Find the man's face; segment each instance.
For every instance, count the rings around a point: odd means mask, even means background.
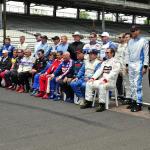
[[[24,53],[23,51],[19,50],[18,49],[17,55],[18,53],[18,57],[23,57]]]
[[[70,59],[70,55],[68,54],[63,54],[63,59],[64,61],[68,61]]]
[[[62,60],[62,55],[59,53],[57,53],[56,56],[56,58],[60,60],[61,58]]]
[[[37,54],[38,56],[38,58],[43,58],[44,56],[44,54],[43,53],[39,51]]]
[[[5,39],[5,44],[10,44],[10,40],[9,39]]]
[[[13,57],[17,57],[18,53],[17,54],[17,50],[14,50],[13,53]]]
[[[124,41],[124,39],[123,35],[120,35],[118,38],[118,42],[121,43],[125,42]]]
[[[25,56],[27,57],[31,56],[31,52],[27,50],[25,52]]]
[[[128,42],[131,38],[129,34],[128,34],[126,35],[125,36],[125,42],[128,43]]]
[[[108,59],[112,58],[113,56],[113,54],[110,49],[106,49],[106,52],[105,52]]]
[[[80,52],[78,53],[77,54],[77,59],[79,60],[83,60],[84,58],[84,54]]]
[[[59,44],[60,40],[58,39],[54,40],[53,39],[54,45],[55,45]]]
[[[35,37],[36,39],[36,41],[41,41],[41,36],[40,35]]]
[[[75,42],[76,40],[77,42],[81,40],[79,39],[81,39],[79,35],[74,35],[73,37]]]
[[[109,37],[105,36],[102,36],[101,38],[102,42],[105,42],[109,40]]]
[[[132,38],[135,38],[140,35],[140,30],[136,30],[132,32],[131,31]]]
[[[92,53],[90,53],[89,56],[90,61],[95,60],[97,57],[97,55]]]
[[[3,57],[5,57],[5,59],[8,55],[8,52],[4,52],[6,53],[3,53]]]
[[[89,37],[90,42],[96,42],[97,38],[98,37],[95,37],[92,33]]]
[[[67,38],[65,37],[61,37],[61,42],[62,44],[65,43],[63,44],[67,43]]]
[[[20,43],[24,43],[25,41],[25,37],[20,37]]]

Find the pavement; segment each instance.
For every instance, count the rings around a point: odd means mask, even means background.
[[[39,98],[32,97],[28,94],[25,93],[21,94],[16,94],[16,92],[9,91],[0,87],[0,150],[150,150],[150,114],[145,107],[143,112],[137,113],[132,113],[123,106],[121,105],[117,108],[111,104],[110,108],[111,109],[101,113],[96,113],[94,108],[90,109],[81,110],[77,105],[64,102],[60,101],[56,102],[49,100],[43,100]]]

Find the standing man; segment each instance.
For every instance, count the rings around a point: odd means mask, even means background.
[[[142,109],[142,97],[143,99],[142,85],[143,75],[146,74],[149,63],[149,45],[147,40],[140,36],[141,32],[140,27],[138,26],[133,25],[130,30],[132,35],[132,39],[129,41],[128,46],[127,60],[126,62],[127,62],[126,66],[128,70],[129,74],[130,89],[132,101],[131,99],[131,112],[135,112],[143,110]]]
[[[26,50],[28,48],[28,44],[26,43],[25,42],[25,36],[20,36],[20,40],[19,38],[20,42],[20,44],[18,44],[17,48],[19,49]]]
[[[77,55],[76,51],[80,49],[81,51],[83,49],[84,43],[79,40],[81,40],[81,36],[80,32],[76,32],[72,35],[74,39],[74,42],[70,44],[68,48],[68,52],[69,52],[71,56],[71,60],[72,58],[75,62],[77,59]]]
[[[38,47],[41,45],[41,34],[39,33],[35,33],[37,34],[34,34],[36,41],[34,47],[34,55],[37,56]]]
[[[107,59],[105,53],[107,48],[111,48],[115,50],[117,49],[117,45],[113,43],[110,39],[110,36],[108,32],[102,32],[104,33],[100,34],[100,36],[102,43],[101,48],[99,54],[100,60],[102,61]]]

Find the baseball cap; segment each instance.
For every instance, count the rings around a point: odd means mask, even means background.
[[[77,52],[75,53],[79,53],[77,54],[82,53],[84,52],[80,49],[79,49],[75,51]]]
[[[88,53],[91,54],[96,54],[97,56],[98,52],[96,49],[93,49]]]
[[[134,31],[140,30],[140,26],[136,25],[133,25],[130,29],[131,32],[136,32]]]
[[[39,33],[35,33],[34,36],[37,37],[37,36],[41,36],[41,34]]]
[[[45,35],[44,35],[42,36],[40,36],[42,37],[40,38],[47,39],[49,38]]]
[[[73,33],[72,36],[77,36],[75,35],[81,36],[81,33],[78,31],[77,31]]]
[[[3,50],[2,53],[8,53],[8,50]]]
[[[59,36],[56,36],[52,37],[52,40],[59,40],[60,39]]]
[[[100,34],[101,37],[105,37],[103,36],[108,37],[110,36],[108,32],[103,32],[104,33]]]

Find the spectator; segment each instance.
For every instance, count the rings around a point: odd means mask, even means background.
[[[40,87],[39,82],[40,75],[42,75],[49,69],[47,68],[51,68],[50,67],[53,63],[56,58],[56,53],[55,52],[51,52],[49,56],[49,59],[46,66],[41,72],[37,73],[36,74],[34,77],[34,81],[33,85],[32,89],[33,87],[33,91],[31,95],[31,96],[35,95],[34,96],[38,94],[39,88]]]
[[[25,52],[23,59],[21,59],[21,61],[19,65],[19,67],[17,71],[18,71],[18,83],[19,85],[16,90],[17,92],[21,93],[25,92],[29,92],[30,89],[29,78],[30,77],[32,76],[30,72],[31,72],[34,61],[33,62],[33,57],[31,55],[31,51],[30,49],[26,49]],[[25,88],[24,86],[26,86],[26,90]]]
[[[79,40],[81,40],[81,36],[80,32],[76,32],[72,35],[74,39],[74,42],[70,44],[68,48],[68,52],[69,52],[71,56],[71,60],[72,58],[75,62],[77,60],[77,56],[76,52],[78,49],[82,50],[84,45],[84,43]]]
[[[37,56],[38,47],[41,45],[41,34],[39,33],[35,33],[37,34],[34,34],[36,41],[34,47],[34,54],[36,58]]]
[[[116,50],[117,49],[117,45],[116,45],[110,40],[110,36],[108,32],[104,32],[100,35],[102,42],[102,43],[99,56],[101,61],[108,59],[105,57],[105,52],[107,48],[112,48]]]
[[[4,41],[4,44],[0,50],[0,56],[2,56],[2,52],[3,50],[7,50],[8,52],[8,57],[12,58],[13,54],[13,50],[16,48],[12,45],[11,44],[11,39],[8,37],[6,37]]]
[[[3,56],[2,57],[0,61],[0,85],[1,87],[1,82],[3,78],[5,81],[5,74],[8,73],[6,72],[10,70],[11,66],[11,60],[8,56],[8,52],[9,53],[7,50],[3,50],[2,53]],[[5,86],[7,86],[6,84]]]
[[[146,74],[148,66],[149,58],[149,45],[147,40],[140,36],[141,32],[140,27],[138,26],[133,25],[130,30],[132,35],[132,39],[128,42],[127,53],[127,58],[126,65],[129,73],[129,77],[131,96],[132,99],[131,104],[131,112],[135,112],[143,110],[142,109],[142,97],[143,99],[142,90],[142,85],[143,75]]]
[[[92,106],[93,95],[93,91],[94,89],[98,89],[99,101],[99,106],[96,111],[96,112],[100,112],[105,110],[106,94],[106,90],[111,87],[112,89],[115,86],[116,82],[116,78],[118,75],[120,68],[120,64],[114,57],[115,53],[114,49],[112,49],[108,48],[107,50],[106,48],[106,55],[108,59],[102,63],[101,67],[98,69],[87,83],[86,87],[85,98],[85,103],[81,108],[83,109],[88,108]]]
[[[76,77],[72,82],[71,84],[70,84],[74,92],[77,96],[78,98],[79,96],[80,105],[83,105],[84,103],[85,91],[85,87],[88,80],[90,80],[90,79],[93,75],[96,70],[100,67],[100,62],[97,58],[98,51],[94,50],[91,50],[89,54],[89,58],[81,68],[78,73]]]
[[[19,49],[25,50],[29,47],[27,43],[25,43],[25,36],[20,36],[20,44],[16,47]]]
[[[6,78],[7,82],[11,83],[11,86],[9,86],[9,89],[14,90],[15,90],[18,84],[18,72],[17,71],[19,67],[21,60],[22,59],[24,55],[24,51],[20,49],[18,49],[17,54],[18,57],[17,57],[15,62],[13,66],[11,68],[9,73],[8,71],[5,75],[5,80]]]

